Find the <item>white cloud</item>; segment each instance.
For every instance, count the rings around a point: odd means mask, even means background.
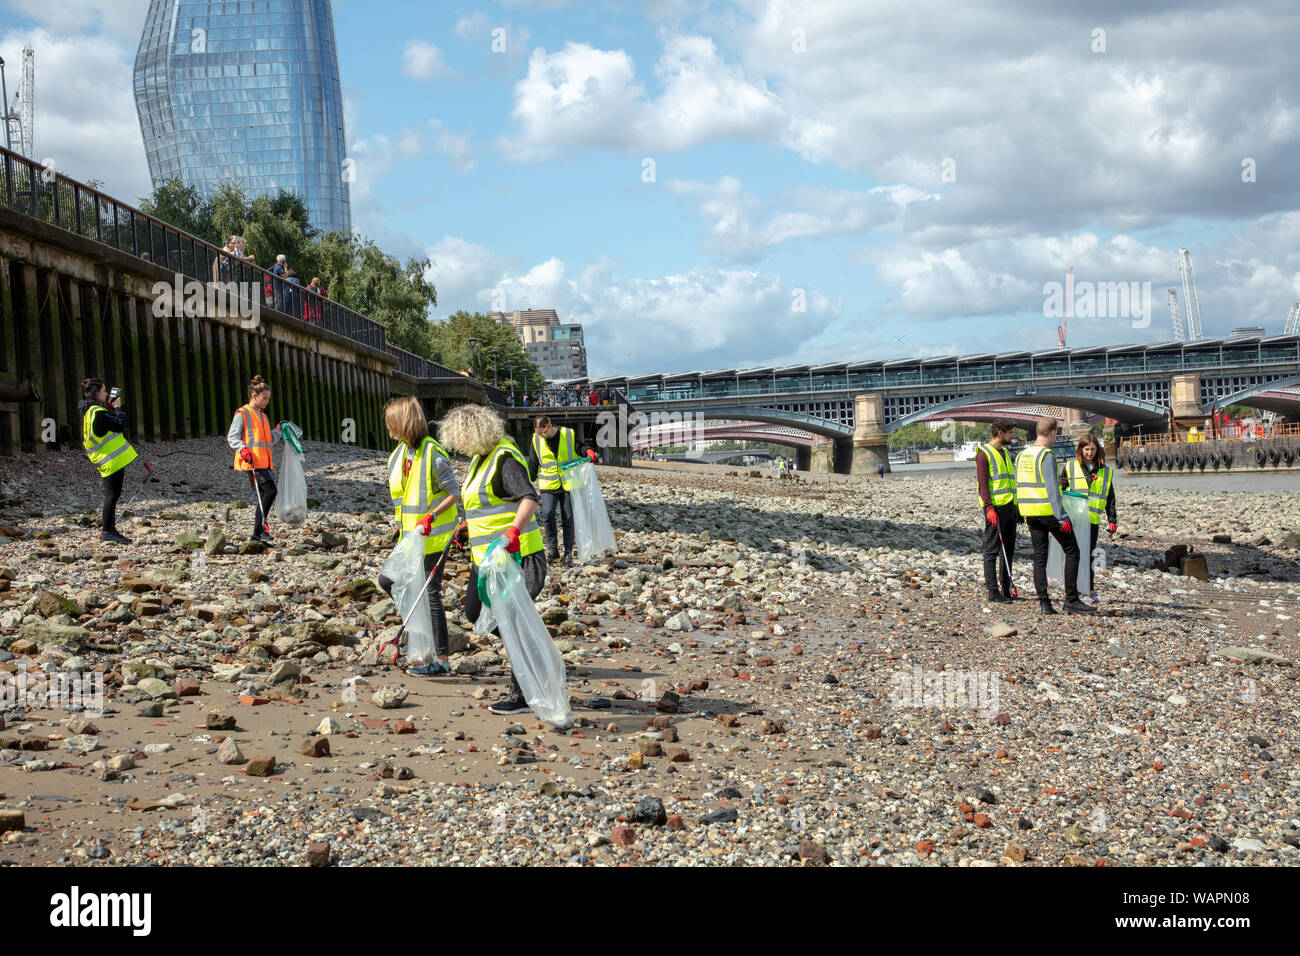
[[[749,83],[738,68],[723,63],[711,39],[694,36],[670,36],[654,69],[663,93],[653,98],[638,80],[631,56],[622,50],[601,50],[584,43],[569,43],[552,54],[539,47],[530,57],[527,75],[516,86],[513,113],[517,136],[499,141],[506,156],[519,161],[538,160],[564,148],[585,147],[676,152],[719,139],[770,139],[784,127],[787,119],[775,96],[760,84]]]
[[[454,28],[457,35],[463,39],[486,39],[490,36],[491,20],[484,11],[477,11],[471,15],[458,19]]]
[[[470,171],[475,168],[475,162],[469,147],[469,137],[467,133],[456,133],[451,131],[437,118],[428,120],[428,125],[435,133],[434,149],[440,154],[446,157],[454,170],[462,172]]]
[[[447,65],[442,52],[437,46],[422,40],[412,39],[407,42],[403,49],[402,56],[403,61],[402,72],[405,76],[418,79],[430,79],[438,76],[455,74]]]
[[[44,0],[5,0],[5,5],[24,17],[64,35],[84,31],[99,30],[130,41],[133,47],[139,43],[149,4],[136,0],[60,0],[56,4]],[[6,56],[6,65],[12,62]],[[38,57],[43,52],[37,49]]]

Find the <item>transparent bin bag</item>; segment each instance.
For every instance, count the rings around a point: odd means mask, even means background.
[[[565,666],[559,652],[526,589],[519,566],[498,538],[487,551],[478,569],[496,625],[505,644],[511,667],[527,702],[540,719],[561,729],[571,726],[573,721],[565,685]]]
[[[566,476],[570,484],[570,496],[575,528],[575,546],[579,560],[584,562],[602,553],[614,550],[615,542],[606,507],[594,466],[589,460],[566,466]]]
[[[278,490],[274,508],[277,518],[288,525],[299,526],[305,522],[307,515],[307,492],[300,439],[291,423],[287,423],[281,431],[285,438],[277,482]]]
[[[424,588],[426,576],[424,569],[424,537],[415,530],[403,535],[382,568],[381,574],[392,581],[391,596],[405,625],[407,658],[409,663],[422,663],[432,660],[434,656],[433,628],[427,597]]]
[[[1090,532],[1090,514],[1087,497],[1068,492],[1062,492],[1062,501],[1070,521],[1080,552],[1080,560],[1078,578],[1078,590],[1081,595],[1089,593]],[[1049,546],[1047,564],[1047,576],[1050,584],[1058,584],[1064,588],[1064,552],[1054,538],[1049,538]]]

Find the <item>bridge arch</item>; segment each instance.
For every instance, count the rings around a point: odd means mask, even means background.
[[[727,406],[723,407],[685,403],[673,403],[670,407],[674,414],[699,416],[705,418],[736,420],[790,426],[824,437],[838,439],[851,438],[854,430],[853,426],[801,412],[758,406]]]
[[[1084,388],[1053,387],[1029,393],[1023,388],[1010,388],[992,391],[979,391],[928,406],[885,425],[885,432],[891,432],[910,424],[931,419],[951,409],[1000,401],[1018,401],[1023,403],[1028,399],[1037,404],[1056,405],[1094,412],[1120,421],[1131,422],[1161,421],[1167,416],[1167,409],[1159,404],[1114,393]]]
[[[1293,399],[1283,395],[1274,397],[1267,394],[1289,388],[1300,387],[1300,374],[1255,385],[1216,400],[1210,409],[1216,413],[1233,404],[1241,404],[1273,411],[1290,416],[1300,416],[1300,394],[1295,394]]]

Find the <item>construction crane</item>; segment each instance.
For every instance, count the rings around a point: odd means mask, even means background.
[[[1070,302],[1073,295],[1073,267],[1069,266],[1065,293],[1062,323],[1058,327],[1058,344],[1060,348],[1065,348],[1070,307]]]
[[[1187,338],[1183,341],[1196,341],[1203,338],[1201,319],[1189,249],[1183,248],[1179,250],[1180,264],[1180,270],[1182,274],[1184,298],[1187,320]]]
[[[1287,335],[1300,333],[1300,302],[1295,302],[1291,308],[1286,321],[1283,334]]]
[[[19,87],[11,104],[7,102],[0,103],[0,108],[6,128],[6,141],[12,144],[12,149],[26,156],[34,158],[35,150],[33,126],[34,122],[34,53],[29,44],[22,50],[22,67]]]
[[[1186,341],[1182,318],[1180,314],[1177,299],[1176,289],[1168,289],[1168,297],[1172,328],[1175,341],[1182,342]]]

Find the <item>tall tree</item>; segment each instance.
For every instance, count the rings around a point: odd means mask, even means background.
[[[480,378],[491,383],[493,375],[492,348],[501,351],[496,361],[496,369],[500,383],[508,382],[510,365],[514,365],[514,377],[519,389],[536,392],[544,386],[544,378],[525,350],[517,333],[511,326],[502,324],[488,315],[460,310],[431,326],[435,360],[458,370],[470,368],[472,358],[468,339],[476,339],[477,358],[473,360]]]

